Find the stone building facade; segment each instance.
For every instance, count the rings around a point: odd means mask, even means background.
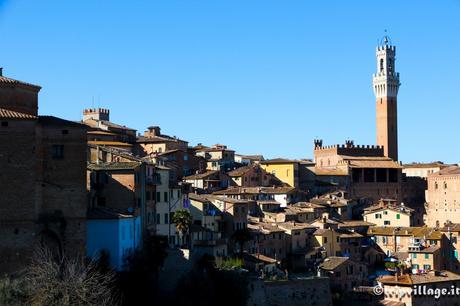
[[[456,166],[451,166],[434,173],[428,175],[427,181],[428,183],[428,187],[426,191],[426,215],[425,222],[427,226],[438,227],[443,227],[447,222],[460,223],[460,196],[460,167]]]
[[[368,146],[356,145],[351,141],[346,141],[346,143],[341,145],[323,146],[321,140],[315,140],[314,156],[316,164],[315,173],[328,173],[327,178],[337,177],[338,179],[334,181],[338,188],[342,188],[348,193],[351,198],[366,198],[374,202],[382,198],[387,198],[396,199],[399,203],[402,198],[401,184],[402,180],[402,167],[396,162],[390,158],[384,156],[384,149],[380,146]]]
[[[2,171],[0,178],[1,193],[0,202],[0,256],[2,260],[0,264],[0,272],[12,272],[26,264],[32,254],[35,247],[40,244],[45,245],[57,252],[64,252],[70,256],[84,253],[86,232],[86,126],[50,116],[37,116],[39,87],[0,75],[0,164]]]

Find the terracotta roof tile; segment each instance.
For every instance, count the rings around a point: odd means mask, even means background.
[[[0,118],[5,119],[28,119],[32,120],[33,119],[37,119],[37,116],[36,116],[29,114],[18,112],[2,108],[0,108]]]
[[[90,170],[98,171],[99,170],[113,171],[120,170],[133,170],[138,167],[141,163],[139,162],[115,162],[113,163],[99,163],[101,164],[92,163],[88,164],[87,168]]]
[[[227,173],[230,177],[239,177],[246,174],[247,173],[253,169],[260,167],[257,165],[248,165],[250,166],[246,166],[240,167]]]
[[[203,173],[200,173],[192,175],[185,177],[184,176],[184,180],[195,180],[204,179],[216,174],[220,172],[217,170],[209,170]]]
[[[324,262],[319,265],[319,268],[330,271],[335,269],[349,260],[349,258],[347,257],[338,257],[332,256],[325,259]]]
[[[71,121],[56,117],[52,116],[38,116],[38,123],[42,125],[50,126],[75,127],[84,129],[88,128],[85,125],[77,122]]]
[[[292,160],[281,158],[274,158],[276,159],[265,160],[260,162],[260,164],[288,164],[299,163],[299,161],[297,160]]]
[[[30,87],[32,87],[37,90],[40,90],[41,88],[40,86],[25,82],[17,80],[3,76],[0,76],[0,84],[17,85],[22,85]]]
[[[94,145],[105,146],[120,146],[129,147],[133,146],[131,144],[117,141],[88,141],[88,144]]]

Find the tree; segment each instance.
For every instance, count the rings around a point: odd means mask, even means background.
[[[209,258],[197,262],[193,269],[182,277],[173,293],[166,296],[167,300],[162,303],[157,303],[163,305],[192,306],[198,305],[203,306],[226,305],[239,306],[247,305],[247,300],[249,296],[249,279],[247,274],[236,270],[226,270],[216,269],[213,265],[209,265]]]
[[[244,248],[244,244],[249,241],[251,240],[251,236],[250,231],[246,228],[244,229],[240,229],[235,231],[232,236],[232,239],[239,244],[240,250],[240,256],[242,256]]]
[[[136,251],[125,258],[125,269],[119,273],[119,287],[122,298],[122,305],[136,305],[140,306],[147,305],[158,305],[159,291],[160,287],[158,281],[159,271],[167,255],[166,250],[168,241],[157,236],[147,236],[144,241],[144,247]]]
[[[73,306],[118,305],[118,295],[115,288],[116,284],[116,276],[113,270],[102,271],[99,267],[98,262],[93,260],[88,261],[81,257],[67,258],[63,255],[54,253],[48,249],[41,247],[36,250],[30,263],[25,270],[13,279],[7,277],[0,281],[0,305],[29,305],[33,306],[56,305]]]
[[[192,222],[192,217],[191,213],[187,210],[183,209],[176,211],[173,216],[172,221],[175,225],[177,230],[179,233],[180,240],[183,245],[183,237],[189,230],[190,226]]]

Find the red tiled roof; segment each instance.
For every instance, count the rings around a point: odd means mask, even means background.
[[[37,119],[37,116],[36,116],[29,114],[18,112],[6,109],[0,108],[0,118],[5,119]]]
[[[254,165],[250,165],[248,166],[244,166],[231,171],[227,173],[230,177],[239,177],[245,174],[253,169],[255,169],[260,166]]]
[[[10,78],[4,76],[0,76],[0,84],[18,85],[24,85],[29,87],[33,87],[35,89],[40,90],[41,88],[40,86],[28,83]]]

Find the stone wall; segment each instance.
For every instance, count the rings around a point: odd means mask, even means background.
[[[263,306],[267,305],[292,306],[306,306],[311,305],[332,306],[332,300],[330,288],[329,279],[322,277],[314,277],[305,279],[293,280],[265,281],[257,279],[250,282],[250,296],[247,302],[247,306]]]

